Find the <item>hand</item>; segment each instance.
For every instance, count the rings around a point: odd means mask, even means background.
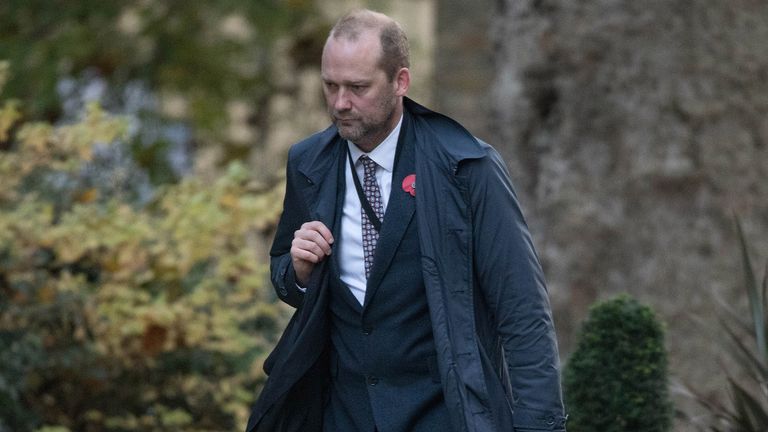
[[[333,237],[330,231],[322,222],[316,221],[312,221],[303,224],[299,230],[295,231],[290,252],[291,256],[297,283],[304,287],[315,265],[331,254],[331,246],[334,241]]]

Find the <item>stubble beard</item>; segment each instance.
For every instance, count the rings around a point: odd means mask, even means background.
[[[331,110],[330,115],[332,122],[336,125],[339,135],[343,138],[352,142],[361,147],[376,146],[387,136],[396,107],[396,97],[392,97],[384,98],[377,107],[376,115],[365,118],[366,117],[353,116],[354,120],[350,124],[344,125],[340,118],[349,118],[349,113],[341,113]]]

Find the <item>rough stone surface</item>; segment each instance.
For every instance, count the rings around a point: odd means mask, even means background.
[[[700,318],[716,330],[714,296],[720,296],[746,311],[741,289],[742,276],[732,215],[736,212],[744,222],[758,269],[768,256],[768,2],[754,0],[670,1],[587,0],[581,1],[531,0],[499,0],[493,24],[496,55],[493,108],[494,142],[503,151],[523,202],[547,275],[564,354],[572,348],[578,323],[585,317],[590,303],[624,291],[653,306],[666,321],[671,372],[677,378],[712,393],[725,384],[721,367],[723,345],[721,336],[695,321]]]
[[[494,9],[493,0],[475,0],[470,2],[463,0],[438,0],[436,7],[436,41],[434,55],[434,78],[432,82],[433,108],[458,120],[475,135],[487,141],[491,139],[491,100],[490,93],[493,83],[493,47],[491,43],[489,23]]]

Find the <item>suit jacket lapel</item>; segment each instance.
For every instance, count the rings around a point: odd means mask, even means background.
[[[392,186],[386,212],[384,216],[381,230],[375,253],[373,265],[366,289],[365,305],[369,304],[379,286],[412,219],[415,209],[415,198],[401,188],[402,181],[406,176],[415,172],[415,167],[414,163],[415,151],[410,122],[407,112],[405,113],[399,139],[392,180]]]
[[[343,141],[341,158],[338,165],[337,190],[336,203],[336,220],[335,224],[331,229],[336,239],[341,239],[341,228],[346,189],[347,157],[347,142]],[[356,311],[362,311],[362,307],[347,285],[341,281],[341,272],[338,253],[334,251],[331,256],[332,269],[334,279],[339,281],[342,288],[339,290],[342,298]]]

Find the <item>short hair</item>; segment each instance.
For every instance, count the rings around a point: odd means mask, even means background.
[[[338,20],[330,32],[329,38],[339,39],[344,38],[355,41],[366,31],[375,30],[379,32],[380,43],[382,50],[378,64],[388,77],[390,81],[394,79],[398,69],[410,67],[410,55],[409,44],[406,33],[398,22],[381,13],[366,9],[360,9],[349,12]]]

